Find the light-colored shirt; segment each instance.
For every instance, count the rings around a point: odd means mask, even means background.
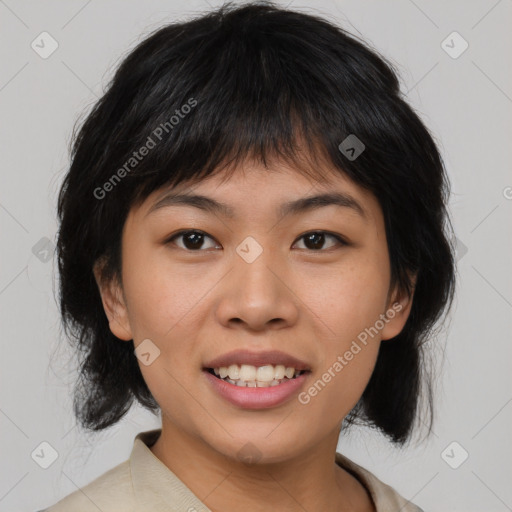
[[[149,450],[161,433],[161,428],[136,434],[130,458],[111,469],[80,489],[68,495],[52,506],[40,512],[211,512],[209,508],[159,459]],[[402,497],[391,487],[381,481],[369,471],[356,464],[341,454],[336,452],[336,463],[356,477],[368,491],[374,503],[377,512],[422,512],[422,510]]]

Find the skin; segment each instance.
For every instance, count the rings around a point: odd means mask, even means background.
[[[97,265],[94,271],[113,334],[137,346],[148,337],[160,350],[160,355],[148,366],[138,362],[145,381],[162,410],[162,434],[150,450],[213,511],[267,511],[270,503],[274,509],[288,511],[375,511],[372,501],[361,482],[333,462],[342,421],[358,401],[374,369],[380,342],[395,337],[404,327],[413,299],[390,287],[390,266],[382,211],[375,196],[326,166],[324,170],[331,183],[321,184],[303,176],[282,162],[267,169],[258,163],[246,163],[226,182],[220,173],[193,185],[178,188],[207,196],[229,205],[236,211],[233,219],[185,205],[173,205],[147,213],[166,190],[157,190],[127,216],[122,239],[122,283],[101,281]],[[232,405],[216,394],[202,372],[205,362],[240,347],[255,351],[279,349],[306,361],[312,368],[305,391],[350,347],[357,335],[377,322],[394,304],[401,308],[353,359],[307,404],[300,403],[295,396],[282,405],[268,409],[248,410]],[[309,195],[333,190],[349,193],[365,209],[366,219],[350,208],[331,205],[287,217],[278,217],[276,210],[282,203]],[[249,265],[234,249],[249,235],[264,248],[260,256]],[[166,243],[172,234],[182,229],[200,230],[208,234],[197,250],[185,236]],[[344,237],[350,245],[343,245],[328,234],[317,249],[302,236],[312,231],[327,231]],[[260,459],[251,465],[240,461],[236,453],[249,442],[257,448]]]

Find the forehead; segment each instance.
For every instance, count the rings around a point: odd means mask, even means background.
[[[302,198],[329,195],[333,204],[350,207],[364,217],[368,210],[378,205],[372,193],[358,185],[342,172],[327,166],[315,169],[318,177],[308,176],[286,163],[280,163],[267,167],[259,163],[251,162],[237,168],[218,172],[199,180],[192,180],[172,186],[165,186],[151,193],[140,207],[143,217],[165,206],[192,204],[194,206],[217,207],[222,204],[226,208],[220,208],[218,212],[232,218],[236,216],[236,211],[251,207],[281,205],[280,214],[292,213],[300,207],[296,200]],[[213,199],[210,205],[204,197]],[[194,202],[191,198],[197,198],[196,204]]]
[[[298,170],[293,163],[273,160],[271,165],[265,165],[253,160],[247,160],[241,165],[221,169],[201,179],[192,179],[173,185],[166,185],[152,192],[139,206],[132,208],[128,216],[127,224],[145,222],[154,218],[165,218],[170,214],[180,211],[175,207],[183,207],[182,211],[197,213],[201,211],[229,221],[270,218],[282,219],[287,216],[299,215],[332,205],[341,207],[337,211],[345,217],[368,224],[373,224],[375,229],[380,230],[383,226],[382,212],[377,198],[369,191],[360,186],[352,180],[342,171],[323,161],[314,168],[312,173],[305,172],[303,167]]]

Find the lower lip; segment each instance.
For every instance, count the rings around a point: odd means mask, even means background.
[[[285,381],[279,385],[266,387],[243,387],[228,383],[213,375],[207,370],[203,370],[203,372],[215,391],[226,400],[235,405],[247,409],[262,409],[274,407],[282,404],[300,390],[308,376],[310,372],[305,372],[296,378]]]

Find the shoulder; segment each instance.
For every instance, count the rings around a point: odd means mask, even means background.
[[[360,480],[362,484],[366,487],[372,498],[376,508],[376,512],[395,512],[399,510],[402,512],[423,512],[423,510],[406,499],[391,487],[379,479],[371,472],[355,463],[346,457],[337,452],[336,455],[336,462],[351,473]]]
[[[130,512],[134,510],[135,504],[130,469],[129,461],[125,461],[104,473],[88,484],[80,488],[63,498],[53,505],[39,512],[98,512],[99,509],[103,512]]]

